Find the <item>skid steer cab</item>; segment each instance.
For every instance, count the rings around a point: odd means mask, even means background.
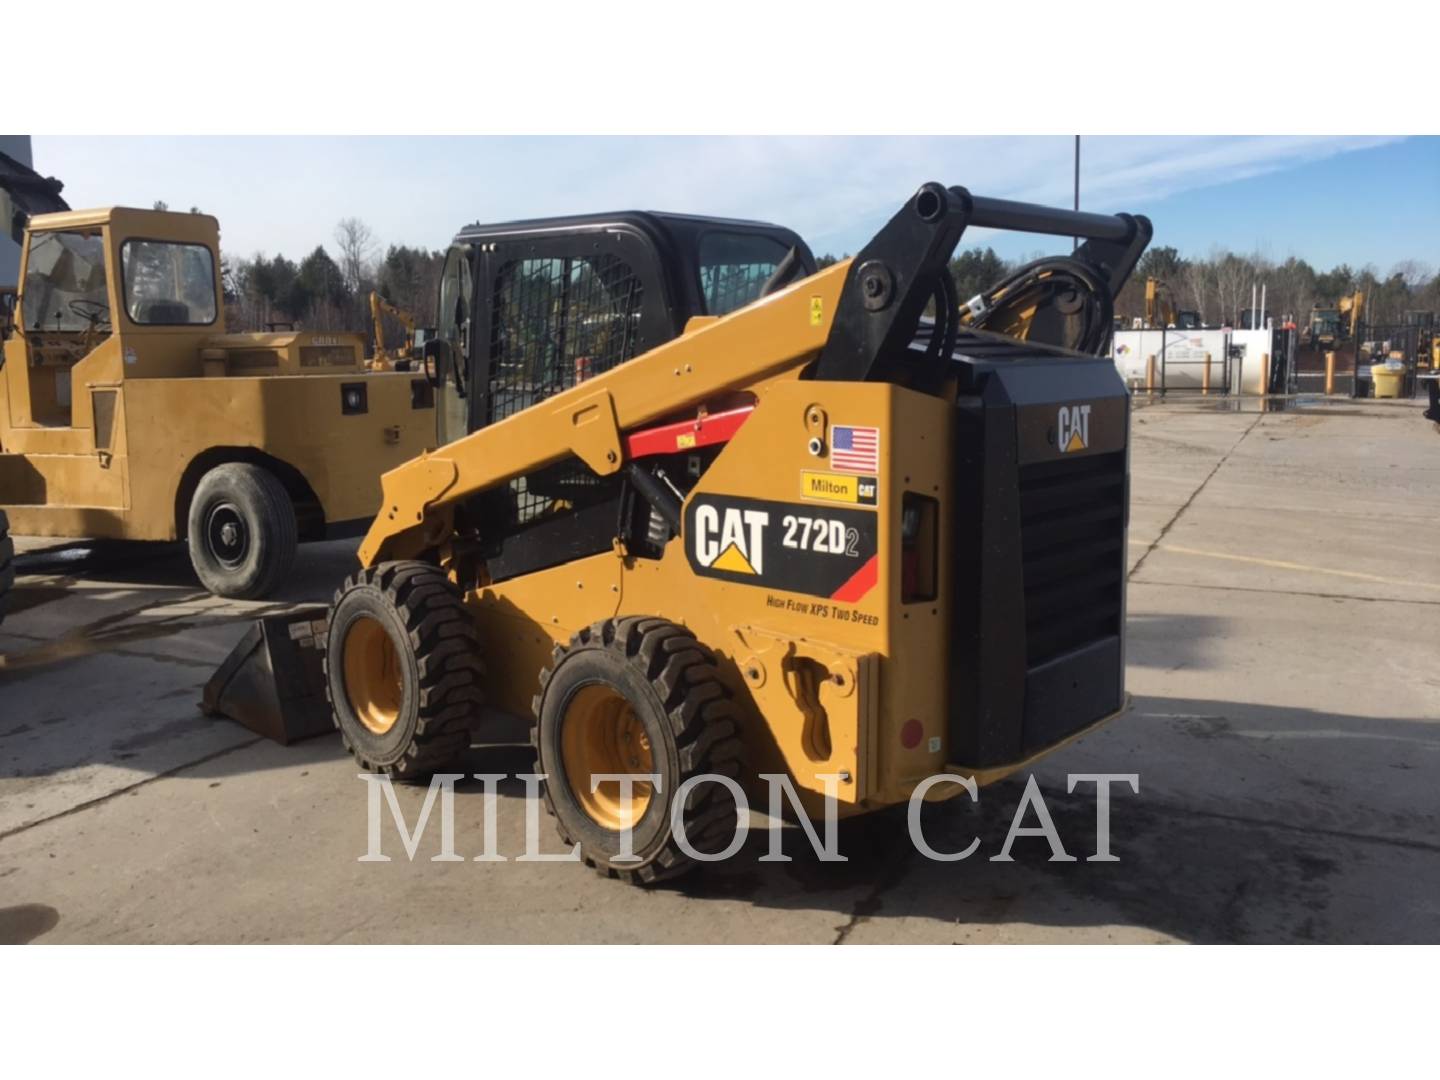
[[[224,331],[217,220],[209,216],[121,208],[69,211],[55,186],[43,187],[10,159],[0,163],[0,187],[10,178],[4,212],[23,248],[19,288],[10,305],[0,382],[0,502],[16,535],[134,540],[187,540],[195,571],[206,589],[226,597],[257,598],[275,592],[287,575],[299,541],[323,538],[370,520],[380,503],[379,475],[435,444],[434,388],[422,374],[367,371],[359,334],[306,332],[233,334]]]
[[[1115,296],[1151,237],[1145,218],[1061,211],[925,184],[856,257],[818,271],[803,242],[774,225],[635,213],[468,228],[458,235],[441,288],[441,327],[430,351],[442,370],[444,445],[383,476],[383,505],[360,549],[363,568],[336,593],[323,650],[335,723],[362,766],[406,778],[443,768],[500,713],[530,719],[547,801],[565,841],[600,871],[644,884],[670,878],[731,845],[737,798],[762,773],[783,773],[809,813],[861,814],[906,801],[924,780],[941,773],[989,783],[1074,738],[1122,709],[1129,396],[1107,355]],[[1063,237],[1066,255],[1030,263],[974,298],[957,297],[946,264],[970,225]],[[935,783],[930,798],[963,789]]]

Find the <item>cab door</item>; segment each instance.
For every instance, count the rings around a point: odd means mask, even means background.
[[[469,244],[452,246],[447,255],[441,279],[437,312],[436,340],[443,343],[440,347],[427,350],[427,373],[436,384],[437,400],[436,416],[438,445],[444,445],[468,434],[469,374],[472,369],[474,296],[472,267],[473,247]]]

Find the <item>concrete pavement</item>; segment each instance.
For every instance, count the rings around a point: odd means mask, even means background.
[[[354,542],[302,548],[297,584],[274,605],[219,601],[198,590],[181,550],[131,551],[72,566],[61,560],[21,578],[0,644],[0,940],[72,941],[949,942],[1034,941],[1434,941],[1440,938],[1440,563],[1433,540],[1440,518],[1440,440],[1413,403],[1345,403],[1266,414],[1191,403],[1137,407],[1134,424],[1128,677],[1134,710],[1033,770],[1073,863],[1050,862],[1043,838],[1017,840],[1012,863],[993,862],[1021,797],[1023,777],[983,790],[980,799],[927,807],[926,834],[937,849],[960,849],[978,835],[981,850],[958,864],[925,861],[890,816],[846,831],[847,864],[820,864],[796,833],[784,837],[791,863],[759,862],[767,836],[757,828],[742,855],[676,888],[642,892],[560,862],[429,862],[440,846],[433,822],[411,864],[387,821],[386,863],[366,863],[366,786],[333,736],[285,749],[198,713],[199,688],[258,612],[325,598],[352,564]],[[1067,795],[1066,773],[1138,772],[1141,793],[1115,792],[1110,844],[1120,863],[1094,863],[1095,803],[1091,786]],[[483,850],[484,804],[476,781],[456,788],[456,851],[470,857]],[[511,857],[526,851],[522,785],[509,780],[498,798],[497,850]],[[473,748],[466,772],[523,773],[534,763],[523,748]],[[425,792],[399,787],[400,802],[413,822]],[[559,842],[542,814],[541,850],[557,852]]]

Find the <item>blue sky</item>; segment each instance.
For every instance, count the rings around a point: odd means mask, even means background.
[[[964,184],[977,193],[1069,205],[1073,137],[605,137],[174,137],[33,137],[35,167],[64,181],[71,205],[196,205],[220,218],[225,249],[239,255],[281,251],[296,258],[321,242],[331,246],[335,221],[355,215],[369,223],[378,240],[442,247],[460,226],[471,221],[638,207],[764,218],[799,230],[818,252],[856,251],[919,182],[930,179]],[[1440,138],[1136,136],[1094,136],[1082,141],[1082,207],[1143,212],[1156,222],[1155,242],[1200,255],[1217,245],[1283,258],[1294,253],[1324,266],[1343,261],[1387,270],[1402,258],[1440,265]],[[1011,258],[1039,249],[1042,238],[974,235],[971,242],[991,243]]]

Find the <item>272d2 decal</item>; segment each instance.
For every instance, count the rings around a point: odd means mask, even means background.
[[[684,539],[687,558],[695,574],[853,603],[868,593],[877,580],[878,568],[876,513],[869,511],[722,496],[700,495],[691,500],[685,512]]]

